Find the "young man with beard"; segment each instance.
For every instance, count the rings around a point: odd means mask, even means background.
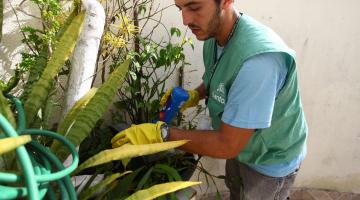
[[[231,199],[248,199],[252,200],[285,199],[289,197],[289,192],[301,163],[306,153],[307,126],[302,108],[297,81],[296,66],[294,58],[295,54],[273,31],[245,14],[239,12],[235,9],[233,0],[175,0],[175,4],[179,8],[182,15],[184,25],[189,27],[198,40],[204,41],[203,54],[205,69],[202,84],[194,90],[189,90],[190,98],[181,109],[197,105],[200,99],[205,99],[209,110],[214,130],[200,130],[190,131],[168,128],[162,121],[155,124],[140,124],[125,130],[113,138],[112,142],[114,147],[120,146],[123,142],[118,138],[124,138],[132,144],[148,143],[177,140],[191,140],[180,148],[185,151],[210,157],[227,159],[226,166],[226,185],[230,188]],[[171,90],[163,97],[162,102],[166,102]],[[146,138],[140,140],[135,138]]]

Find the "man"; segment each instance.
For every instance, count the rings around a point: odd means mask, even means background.
[[[303,113],[298,87],[294,54],[273,31],[246,15],[235,11],[233,0],[175,0],[175,4],[181,11],[184,25],[189,27],[198,40],[205,41],[203,49],[203,55],[205,67],[202,84],[194,90],[189,90],[190,98],[181,109],[196,105],[200,99],[206,99],[212,121],[213,130],[204,130],[188,131],[172,128],[161,137],[162,130],[167,129],[161,122],[155,125],[143,124],[123,131],[120,135],[130,138],[137,134],[151,135],[155,140],[140,143],[147,143],[165,140],[191,140],[180,148],[185,151],[210,157],[227,159],[226,166],[226,185],[230,188],[231,199],[248,199],[252,200],[285,199],[289,197],[289,190],[293,183],[301,162],[306,154],[307,125]],[[116,135],[112,141],[114,146],[120,146]],[[161,101],[165,102],[170,90]],[[139,143],[135,141],[130,139],[130,143]]]

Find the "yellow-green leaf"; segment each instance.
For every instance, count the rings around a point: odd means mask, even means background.
[[[0,91],[0,114],[4,116],[9,123],[14,127],[16,127],[16,124],[14,116],[10,108],[9,100],[3,96],[3,94],[1,90]],[[15,152],[12,152],[7,154],[1,155],[0,160],[0,169],[4,168],[8,170],[12,168],[13,164],[15,163],[15,159],[16,157]],[[3,131],[1,127],[0,126],[0,135]]]
[[[8,101],[8,99],[6,99],[3,95],[2,91],[0,89],[0,114],[1,114],[9,121],[11,125],[13,125],[14,128],[15,126],[15,119],[12,112],[11,113],[10,105]],[[1,129],[0,127],[0,131],[1,133]]]
[[[125,199],[128,200],[151,200],[166,194],[188,187],[196,185],[201,184],[201,182],[190,182],[179,181],[175,182],[172,182],[155,185],[147,189],[141,190],[133,194],[127,198]]]
[[[55,46],[54,51],[47,64],[39,80],[32,87],[28,98],[24,105],[26,113],[26,117],[28,124],[32,123],[41,106],[44,105],[52,86],[54,78],[59,72],[66,62],[71,55],[73,51],[81,31],[83,21],[84,21],[85,12],[80,12],[73,20],[59,40]]]
[[[60,30],[56,33],[56,37],[57,39],[62,37],[63,35],[66,31],[74,19],[79,13],[81,11],[81,7],[80,9],[79,4],[76,3],[75,2],[70,10],[72,10],[61,27],[60,26]]]
[[[22,145],[23,145],[31,141],[31,136],[29,135],[21,135],[23,136],[12,137],[8,138],[0,139],[0,155],[11,151]]]
[[[132,173],[132,171],[127,171],[123,173],[117,173],[113,174],[94,186],[91,187],[86,190],[81,192],[79,196],[79,199],[82,200],[86,200],[92,197],[96,192],[97,191],[105,187],[106,187],[120,177],[121,177],[127,174]]]
[[[102,151],[94,156],[90,158],[80,165],[74,173],[77,173],[84,169],[107,163],[111,161],[120,160],[130,158],[147,155],[152,154],[171,149],[178,147],[186,143],[188,140],[183,140],[179,141],[176,141],[160,143],[140,145],[134,145],[126,144],[120,147],[114,149],[110,149]]]
[[[95,94],[97,90],[97,88],[91,88],[86,94],[77,101],[67,114],[64,119],[60,124],[58,128],[57,132],[62,135],[66,135],[67,132],[69,128],[74,121],[76,117],[80,112],[87,104]]]
[[[98,120],[102,118],[104,113],[107,111],[113,100],[113,99],[124,80],[129,68],[130,60],[126,60],[121,64],[111,73],[109,77],[100,87],[85,107],[76,117],[73,124],[67,132],[66,137],[69,141],[75,145],[79,145],[89,134],[96,124]],[[54,143],[52,149],[61,160],[65,159],[69,153],[66,147],[65,147],[59,143]]]

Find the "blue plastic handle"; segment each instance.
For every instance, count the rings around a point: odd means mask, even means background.
[[[188,100],[189,96],[188,92],[182,88],[180,87],[176,87],[174,88],[173,89],[171,95],[168,99],[166,104],[162,109],[160,112],[159,116],[159,120],[162,121],[164,121],[166,123],[170,123],[174,117],[175,117],[178,112],[183,104],[184,103]]]

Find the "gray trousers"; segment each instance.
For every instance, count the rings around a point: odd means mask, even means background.
[[[230,190],[230,199],[233,200],[282,200],[289,199],[289,195],[290,189],[294,182],[298,170],[284,177],[270,177],[262,174],[245,165],[234,159],[230,159],[226,161],[226,177],[225,182],[227,186]]]

